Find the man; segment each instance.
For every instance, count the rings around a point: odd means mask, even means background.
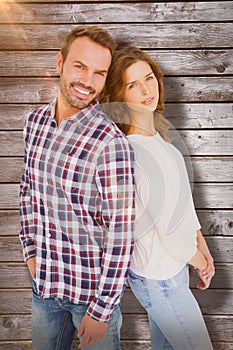
[[[125,137],[98,107],[98,103],[96,99],[103,89],[114,50],[114,41],[106,31],[95,26],[77,26],[66,38],[56,60],[57,71],[60,76],[60,85],[57,100],[32,112],[27,119],[25,127],[25,166],[21,186],[21,223],[22,229],[20,235],[24,257],[33,280],[32,327],[33,350],[70,350],[76,328],[81,341],[79,347],[87,349],[115,350],[120,349],[119,333],[121,324],[121,316],[119,304],[124,288],[132,247],[132,237],[134,213],[133,154]]]

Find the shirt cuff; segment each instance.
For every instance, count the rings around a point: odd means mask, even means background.
[[[34,242],[30,242],[30,243],[24,246],[23,249],[23,253],[24,261],[26,262],[28,259],[36,256],[36,252],[34,244]]]
[[[111,316],[111,314],[116,304],[107,304],[105,303],[101,300],[97,298],[94,298],[90,304],[87,310],[87,314],[92,318],[98,321],[104,322],[108,322]]]

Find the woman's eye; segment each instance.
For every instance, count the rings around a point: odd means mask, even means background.
[[[133,83],[129,85],[129,89],[131,89],[135,87],[136,85],[137,84]]]
[[[146,77],[148,78],[145,80],[148,80],[146,81],[151,80],[155,78],[152,76],[148,76],[150,77]]]

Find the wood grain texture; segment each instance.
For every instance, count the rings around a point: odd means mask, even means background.
[[[24,161],[23,157],[19,158],[0,158],[0,182],[12,182],[10,183],[20,182],[21,180],[22,172],[23,174]]]
[[[232,136],[231,130],[215,130],[211,131],[207,130],[192,130],[188,131],[180,130],[179,133],[188,149],[188,154],[198,156],[205,155],[209,156],[214,155],[229,155],[229,156],[233,155],[233,145],[231,140]],[[174,137],[174,144],[176,144],[176,140]]]
[[[166,49],[171,48],[184,49],[205,48],[205,49],[217,47],[222,49],[231,47],[231,39],[233,36],[233,29],[231,23],[224,23],[174,23],[138,24],[120,24],[101,24],[101,27],[108,30],[109,32],[117,41],[124,42],[147,49],[150,48]],[[72,24],[61,24],[57,25],[53,24],[37,24],[35,32],[34,24],[20,24],[20,26],[16,26],[12,24],[1,24],[0,29],[1,35],[5,40],[0,42],[0,50],[49,50],[53,49],[58,50],[66,34],[76,26]],[[174,35],[174,33],[179,33],[179,35]],[[13,36],[15,40],[11,40]]]
[[[15,342],[11,341],[12,342],[0,342],[1,349],[6,350],[25,350],[32,349],[32,343],[29,341],[19,341]],[[146,350],[150,349],[150,341],[121,341],[121,349],[124,350],[130,350],[134,349],[139,350]],[[214,342],[213,344],[212,342],[213,348],[215,350],[232,350],[233,348],[233,343],[226,343]],[[72,350],[78,350],[78,340],[77,340],[72,343]]]
[[[207,237],[206,239],[210,250],[216,263],[229,263],[232,261],[233,249],[233,237]],[[0,262],[22,262],[22,251],[20,242],[18,236],[0,236]]]
[[[0,348],[3,350],[32,350],[32,341],[16,341],[12,340],[14,341],[0,341]]]
[[[233,316],[205,316],[205,319],[212,341],[223,342],[228,342],[226,341],[232,342],[232,336],[233,338],[232,330],[232,326],[231,322],[233,321]],[[146,316],[136,317],[135,319],[135,315],[128,315],[124,319],[124,323],[122,333],[122,339],[135,339],[139,337],[139,333],[141,335],[141,339],[147,340],[149,337],[149,333],[148,324]]]
[[[145,50],[160,66],[165,75],[179,76],[183,75],[187,76],[200,75],[218,75],[233,74],[233,50],[229,49],[221,50],[217,49],[191,50]],[[52,77],[57,76],[55,61],[57,51],[0,51],[0,75],[5,77],[9,76],[18,77],[26,76],[31,77],[36,76]]]
[[[212,184],[208,183],[208,184],[197,183],[194,187],[193,195],[196,208],[199,209],[211,208],[212,209],[232,209],[233,192],[233,188],[231,184],[224,183]],[[18,209],[19,205],[19,184],[0,184],[0,196],[1,200],[0,205],[0,209]]]
[[[191,157],[192,167],[193,165],[194,182],[233,182],[233,157],[227,157],[221,156],[223,157],[207,157],[209,158],[201,157]]]
[[[213,156],[233,156],[233,134],[231,130],[182,130],[178,132],[174,131],[169,132],[169,136],[171,136],[173,140],[174,145],[180,149],[184,156],[191,156],[189,155],[202,156],[204,155],[209,156],[215,155]],[[24,148],[23,135],[22,131],[0,131],[0,141],[1,145],[0,154],[1,157],[22,157],[24,153]]]
[[[30,340],[31,336],[31,320],[30,315],[0,315],[0,340]],[[127,340],[141,339],[142,340],[149,340],[149,329],[148,325],[147,316],[143,315],[135,317],[135,315],[125,315],[123,322],[122,331],[121,335],[122,341]],[[233,342],[232,328],[233,316],[206,316],[205,319],[207,326],[209,330],[212,341],[219,342]]]
[[[221,81],[216,77],[164,77],[165,93],[165,101],[170,102],[204,102],[209,101],[224,102],[232,101],[233,97],[232,86],[232,77],[221,77]],[[221,86],[217,86],[218,83]]]
[[[193,176],[194,182],[233,182],[233,157],[229,156],[201,157],[196,156],[190,158],[193,170]],[[23,170],[23,157],[16,158],[12,157],[11,158],[3,157],[0,160],[0,183],[7,183],[11,182],[13,183],[20,182]]]
[[[219,211],[211,210],[197,210],[197,214],[200,222],[201,223],[202,231],[204,235],[215,236],[228,236],[233,235],[233,213],[232,209],[230,210]]]
[[[22,131],[18,131],[6,132],[2,131],[1,133],[0,131],[0,142],[1,146],[0,155],[3,156],[21,156],[21,158],[24,154],[24,148],[23,133]],[[11,141],[14,140],[14,142]]]
[[[1,104],[0,113],[0,130],[22,130],[27,116],[31,111],[40,106],[40,104],[35,105],[25,104],[15,104],[11,103],[13,104]]]
[[[232,83],[232,78],[227,76],[221,77],[221,83],[218,77],[164,77],[165,91],[165,102],[209,102],[213,101],[220,102],[229,102],[233,100]],[[57,95],[57,90],[59,81],[55,78],[23,78],[17,79],[10,77],[6,77],[5,79],[0,80],[0,88],[1,90],[0,103],[47,103]]]
[[[162,2],[117,0],[79,0],[4,0],[0,4],[0,149],[0,348],[4,350],[32,350],[30,313],[31,295],[31,279],[26,265],[23,261],[20,243],[18,236],[20,230],[18,204],[19,200],[18,192],[23,165],[23,144],[22,129],[27,114],[35,107],[51,100],[57,95],[58,78],[55,67],[55,57],[67,32],[79,23],[89,25],[96,24],[109,30],[115,39],[143,48],[160,64],[165,76],[165,116],[179,133],[186,146],[187,153],[191,154],[194,184],[194,198],[200,223],[216,265],[216,275],[211,284],[210,289],[204,292],[195,289],[197,279],[191,270],[191,286],[203,312],[215,350],[233,350],[233,285],[232,278],[233,256],[233,192],[233,142],[232,138],[233,118],[233,94],[232,90],[233,62],[232,39],[233,35],[232,16],[232,1],[166,1]],[[145,313],[128,288],[122,302],[123,317],[122,338],[122,350],[150,350],[148,321]],[[77,350],[77,339],[71,348]]]
[[[197,210],[197,214],[202,227],[203,234],[206,236],[211,236],[215,237],[219,236],[233,236],[233,211],[224,209],[223,211],[219,210],[211,210],[205,209],[203,210]],[[11,236],[18,235],[20,230],[19,214],[19,210],[0,210],[0,236]]]
[[[232,209],[233,205],[233,189],[232,184],[228,185],[229,184],[206,184],[198,183],[200,184],[195,184],[193,192],[193,196],[195,205],[197,209],[214,208],[222,209],[225,208]],[[221,201],[221,197],[223,198]]]
[[[28,269],[25,263],[16,263],[12,262],[12,263],[5,262],[0,264],[0,288],[18,289],[25,288],[31,288],[31,279],[29,274]],[[211,283],[211,289],[219,289],[219,286],[221,286],[221,289],[233,289],[232,273],[233,263],[216,263],[216,273]],[[197,281],[198,280],[192,271],[191,276],[191,286],[193,289],[196,285]],[[14,278],[11,277],[14,276]]]
[[[9,236],[18,235],[20,231],[20,215],[19,210],[11,210],[9,211],[5,210],[1,210],[0,213],[0,236]]]
[[[203,209],[207,208],[216,209],[232,209],[233,193],[233,186],[227,183],[207,184],[197,183],[194,187],[193,194],[195,205],[197,209]],[[18,209],[19,205],[19,184],[0,184],[0,196],[1,200],[0,205],[0,209]]]
[[[61,4],[57,3],[51,4],[31,4],[27,3],[20,6],[13,2],[5,5],[0,13],[0,23],[55,23],[59,24],[64,23],[82,23],[91,22],[95,23],[116,22],[125,22],[129,23],[142,22],[150,23],[191,21],[192,22],[198,21],[199,22],[212,20],[210,21],[229,21],[233,18],[231,17],[232,3],[225,1],[219,2],[203,2],[199,3],[195,2],[159,3],[155,3],[151,2],[146,4],[146,6],[142,3],[129,3],[97,4],[93,3],[91,7],[89,4]]]
[[[164,115],[175,128],[180,129],[187,129],[191,128],[200,129],[205,128],[209,129],[220,128],[229,128],[233,127],[233,103],[174,103],[165,103],[165,111]]]
[[[210,289],[205,291],[201,291],[196,289],[191,289],[198,302],[201,308],[203,315],[215,315],[219,313],[223,315],[231,316],[233,312],[233,291],[225,290],[226,291]],[[1,314],[8,315],[12,315],[17,314],[22,315],[31,313],[31,300],[32,298],[31,289],[24,290],[8,289],[0,290],[1,307],[0,308]],[[129,288],[127,288],[121,302],[121,308],[123,314],[146,314],[146,312],[139,303]]]
[[[31,341],[0,341],[0,348],[3,350],[32,350],[32,345]],[[124,340],[126,341],[121,341],[121,349],[124,350],[149,350],[150,348],[150,341],[145,341],[141,340],[135,341],[130,341]],[[214,350],[233,350],[233,343],[219,342],[214,342],[213,345]],[[74,342],[72,346],[72,350],[77,350],[78,342],[79,341],[74,341]]]
[[[208,129],[233,128],[233,103],[172,103],[166,102],[164,116],[168,119],[172,126],[178,129]],[[40,104],[6,104],[2,103],[0,110],[0,130],[13,130],[22,129],[27,115],[33,110],[42,105]]]

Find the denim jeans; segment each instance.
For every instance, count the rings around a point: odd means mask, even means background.
[[[33,294],[32,303],[32,330],[33,350],[70,350],[73,339],[76,331],[79,327],[88,307],[87,305],[76,305],[70,302],[56,298],[47,299],[43,299],[38,295],[36,286],[34,280],[32,290]],[[122,317],[119,304],[118,306],[117,304],[108,323],[108,329],[105,337],[98,342],[90,346],[83,348],[83,350],[120,350],[120,330],[122,322]]]
[[[129,283],[137,299],[146,310],[148,315],[150,328],[152,346],[152,350],[212,350],[213,348],[199,307],[189,287],[189,277],[188,266],[185,266],[178,274],[171,278],[166,280],[161,280],[147,279],[137,275],[130,271],[129,274]]]

